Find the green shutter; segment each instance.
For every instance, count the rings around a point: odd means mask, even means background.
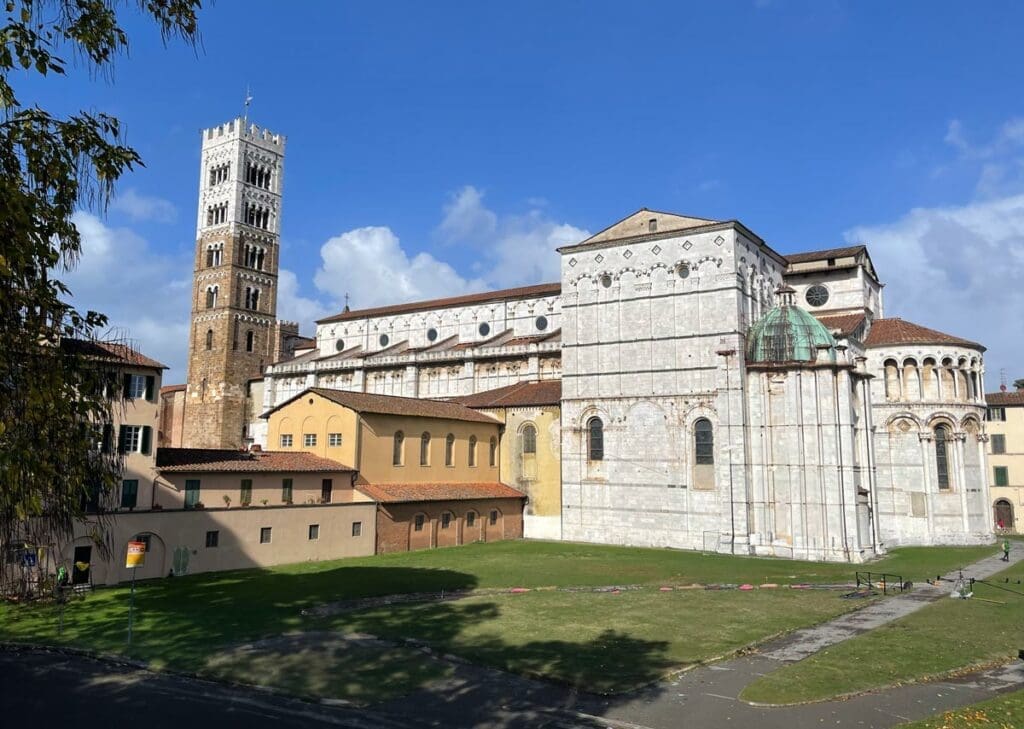
[[[1009,486],[1008,473],[1008,468],[1004,466],[994,467],[994,476],[995,486]]]
[[[252,479],[241,479],[240,498],[240,502],[243,504],[247,504],[251,503],[252,493]]]
[[[131,374],[127,374],[123,376],[123,381],[122,396],[126,399],[130,396],[131,381]]]
[[[192,508],[199,502],[200,486],[200,480],[196,479],[188,479],[185,483],[185,508]]]
[[[122,480],[121,508],[127,508],[131,509],[137,507],[138,479]]]
[[[145,400],[152,402],[155,402],[155,376],[147,376],[146,379]]]
[[[127,426],[122,425],[119,426],[118,445],[118,453],[126,453],[127,441]]]
[[[150,455],[151,451],[152,428],[149,426],[144,426],[142,430],[141,439],[141,453],[144,455]]]

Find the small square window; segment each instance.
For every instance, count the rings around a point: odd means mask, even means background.
[[[342,445],[342,433],[329,433],[329,447],[338,447]]]
[[[994,485],[1004,487],[1009,485],[1008,472],[1008,467],[1004,466],[994,467]]]
[[[317,434],[304,434],[304,447],[315,447],[317,444]]]
[[[423,530],[424,523],[425,519],[423,514],[416,514],[414,521],[414,531],[418,532]]]
[[[308,528],[308,540],[314,541],[318,540],[319,534],[319,524],[310,524]]]
[[[353,537],[357,537],[361,536],[361,522],[357,521],[352,523],[352,528],[351,533]]]
[[[271,543],[272,533],[272,527],[264,527],[260,529],[260,544],[267,544]]]
[[[991,450],[992,454],[1005,454],[1006,450],[1006,444],[1005,435],[1001,434],[993,434],[991,437],[991,444],[992,442]]]
[[[219,543],[219,530],[215,530],[211,531],[206,531],[206,548],[213,548],[218,547]]]
[[[128,376],[129,378],[127,390],[127,397],[134,399],[145,397],[147,389],[147,381],[145,375],[137,375],[133,374]]]
[[[282,434],[280,437],[280,447],[285,448],[291,448],[293,444],[293,436],[290,434]]]

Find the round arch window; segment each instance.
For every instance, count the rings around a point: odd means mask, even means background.
[[[538,331],[542,331],[546,330],[548,326],[548,319],[544,316],[538,316],[535,321],[535,325]]]
[[[381,334],[379,340],[380,346],[385,347],[387,346],[390,340],[388,334]]]
[[[603,288],[610,288],[612,285],[612,276],[606,274],[601,277],[600,282]]]
[[[485,322],[480,324],[478,331],[481,336],[487,336],[490,332],[490,328],[489,324]]]
[[[682,263],[677,267],[676,272],[679,278],[684,279],[689,277],[690,273],[690,268],[688,264]]]
[[[829,299],[829,293],[828,289],[821,285],[813,285],[806,290],[805,299],[810,306],[816,307],[820,307],[826,304]]]
[[[434,328],[429,328],[426,335],[429,342],[433,342],[438,338],[438,331]]]
[[[341,352],[344,348],[344,340],[340,339],[336,341],[336,350],[337,352]]]

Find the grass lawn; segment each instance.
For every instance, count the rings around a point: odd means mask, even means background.
[[[1024,691],[1017,691],[980,703],[944,713],[934,717],[911,723],[902,724],[896,729],[1018,729],[1024,726]]]
[[[838,644],[795,664],[779,669],[751,684],[741,694],[741,699],[764,703],[788,703],[826,699],[837,695],[868,690],[907,681],[945,674],[963,667],[1013,658],[1024,644],[1024,595],[1014,595],[986,585],[976,584],[974,596],[1006,603],[996,604],[975,599],[964,600],[944,599],[917,612],[863,635]],[[990,579],[996,583],[1010,577],[1009,588],[1024,593],[1024,584],[1016,584],[1015,580],[1024,579],[1024,563],[1019,563]]]
[[[72,645],[105,652],[127,654],[160,665],[186,670],[203,670],[211,656],[245,642],[307,628],[300,609],[325,602],[387,594],[497,587],[629,584],[684,584],[694,582],[822,582],[851,580],[855,567],[847,565],[713,555],[682,551],[539,542],[504,542],[242,571],[200,574],[137,584],[135,639],[130,652],[125,645],[129,588],[98,589],[84,601],[68,604],[63,638],[56,635],[57,613],[53,606],[0,606],[0,640]],[[872,565],[872,570],[898,573],[914,581],[966,564],[994,551],[990,548],[904,548]],[[530,630],[541,639],[574,619],[564,612],[545,622],[534,620]],[[624,629],[631,636],[647,618],[641,615]]]
[[[454,601],[400,605],[345,614],[314,621],[314,628],[349,632],[364,632],[383,637],[419,639],[446,653],[452,653],[474,662],[526,675],[550,678],[604,694],[626,691],[658,679],[670,671],[725,655],[775,634],[822,621],[863,604],[844,600],[834,591],[801,590],[717,591],[692,590],[668,592],[646,589],[612,593],[543,591],[473,597]]]

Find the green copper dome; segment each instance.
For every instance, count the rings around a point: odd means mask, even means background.
[[[836,362],[835,340],[823,324],[808,312],[793,304],[792,290],[779,290],[782,303],[767,311],[751,328],[748,335],[747,358],[748,363],[813,362],[817,360],[819,346],[829,346],[829,360]]]

